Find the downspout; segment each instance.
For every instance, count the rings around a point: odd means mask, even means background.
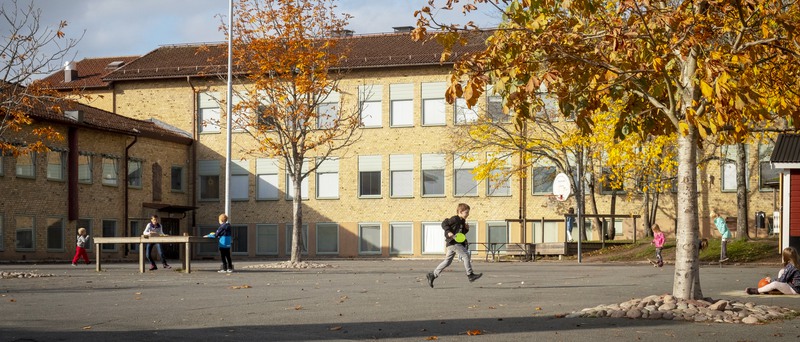
[[[197,119],[197,109],[196,90],[191,81],[191,77],[187,75],[186,79],[188,84],[192,90],[191,96],[192,110],[191,114],[192,134],[193,143],[190,147],[190,163],[187,174],[187,186],[192,185],[189,191],[191,198],[192,207],[197,207],[197,197],[195,192],[197,187],[195,183],[195,171],[197,156],[196,142],[198,141],[198,125],[196,121]],[[192,229],[196,228],[196,214],[193,210],[192,214],[191,225],[189,235],[193,233]]]
[[[126,147],[123,160],[124,166],[124,180],[123,184],[124,188],[124,215],[123,213],[124,221],[123,226],[127,228],[123,233],[123,237],[128,237],[130,229],[129,225],[129,179],[128,181],[129,173],[129,164],[128,166],[129,151],[132,147],[138,140],[138,136],[133,134],[133,141],[129,144]],[[129,244],[124,244],[124,256],[128,257],[129,251]],[[138,132],[135,128],[133,132]]]

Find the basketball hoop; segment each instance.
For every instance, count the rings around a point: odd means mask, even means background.
[[[569,178],[565,173],[559,173],[555,178],[553,184],[553,193],[558,201],[565,201],[571,192],[571,186]]]

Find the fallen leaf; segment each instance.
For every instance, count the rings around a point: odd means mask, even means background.
[[[143,293],[140,292],[136,292],[135,295],[140,295]]]
[[[436,336],[430,336],[425,339],[427,340],[438,340],[438,337]]]
[[[342,329],[342,326],[337,326],[329,328],[329,330],[333,331],[337,331]]]
[[[478,335],[482,335],[482,332],[483,331],[475,329],[477,330],[469,330],[467,331],[467,335],[472,336]]]
[[[81,328],[84,330],[88,330],[92,329],[92,326],[85,326]]]
[[[540,307],[536,307],[535,310],[540,311],[543,309]]]
[[[253,288],[249,285],[243,285],[239,286],[231,286],[230,289],[246,289]]]
[[[294,308],[294,310],[301,310],[304,308],[300,305],[296,305]]]
[[[16,300],[14,299],[10,299],[9,302],[16,302]]]

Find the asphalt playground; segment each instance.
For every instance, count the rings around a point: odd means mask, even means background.
[[[795,341],[800,339],[800,318],[755,325],[637,319],[585,318],[563,318],[564,314],[590,307],[672,292],[674,267],[654,268],[648,263],[579,263],[575,261],[497,262],[474,261],[474,270],[485,275],[474,283],[468,282],[462,265],[454,262],[429,289],[424,276],[441,260],[331,259],[309,261],[331,265],[327,268],[292,269],[254,268],[277,260],[238,262],[234,259],[237,271],[230,274],[217,274],[218,262],[194,261],[190,275],[175,269],[139,273],[136,263],[103,263],[103,272],[96,272],[93,265],[0,263],[0,271],[53,274],[49,277],[0,280],[0,341],[334,341],[365,340],[410,341],[589,341],[604,340],[625,341]],[[743,288],[755,285],[762,276],[776,274],[778,266],[706,265],[701,268],[701,285],[705,297],[788,307],[800,312],[800,296],[746,295]]]

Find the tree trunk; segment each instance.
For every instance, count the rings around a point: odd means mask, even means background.
[[[655,218],[651,219],[650,212],[650,193],[645,193],[644,198],[643,208],[643,212],[642,223],[644,227],[644,232],[646,237],[652,237],[653,235],[651,228],[652,226],[652,221],[653,223]],[[639,227],[634,227],[635,230]]]
[[[747,167],[746,152],[746,145],[742,143],[737,143],[737,157],[736,164],[737,174],[736,176],[737,192],[736,196],[737,200],[737,240],[749,240],[748,221],[748,204],[746,180],[746,171]]]
[[[616,205],[617,197],[616,190],[612,195],[610,207],[610,217],[607,222],[606,228],[607,226],[607,239],[614,240],[616,234],[615,227],[614,217],[616,209]]]
[[[302,169],[302,161],[299,163],[295,163],[296,166],[293,171],[292,182],[294,193],[292,204],[293,208],[293,228],[292,233],[291,256],[290,263],[295,264],[301,262],[302,248],[303,244],[304,244],[301,232],[302,232],[302,207],[301,209],[302,197],[301,188],[302,180],[300,176]]]
[[[678,173],[677,236],[675,270],[673,288],[673,295],[678,298],[685,299],[702,299],[702,292],[700,286],[698,251],[699,224],[698,219],[697,180],[696,169],[697,163],[696,156],[697,152],[696,137],[698,133],[694,126],[689,125],[687,135],[679,134],[678,141]]]

